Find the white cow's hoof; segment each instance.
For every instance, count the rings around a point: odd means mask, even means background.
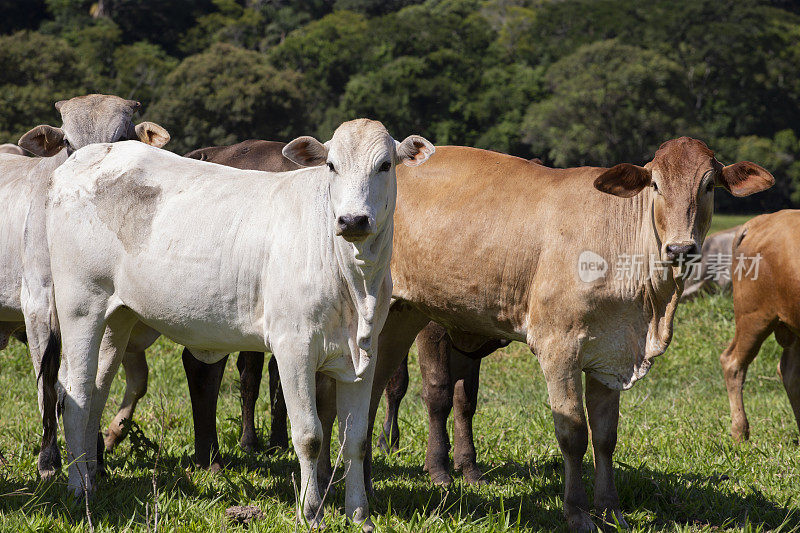
[[[373,523],[370,518],[368,518],[361,524],[362,532],[365,533],[371,533],[375,531],[375,527]]]

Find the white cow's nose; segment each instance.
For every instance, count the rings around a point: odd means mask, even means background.
[[[365,215],[348,215],[339,216],[337,219],[337,234],[352,242],[362,240],[368,236],[370,232],[369,218]]]

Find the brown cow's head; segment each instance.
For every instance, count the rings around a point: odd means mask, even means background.
[[[657,151],[653,160],[643,167],[630,164],[619,164],[607,170],[595,180],[594,185],[600,191],[626,198],[634,196],[648,186],[652,187],[652,211],[655,230],[661,246],[661,259],[674,264],[689,254],[699,253],[703,241],[710,225],[713,209],[713,193],[715,186],[722,186],[736,196],[745,196],[767,189],[774,184],[774,177],[762,167],[746,161],[724,166],[715,159],[714,154],[702,141],[685,137],[664,142]]]
[[[62,116],[63,126],[58,128],[47,125],[37,126],[22,136],[17,144],[38,156],[51,157],[66,148],[68,154],[90,144],[128,140],[138,140],[160,148],[169,141],[170,137],[166,130],[157,124],[148,121],[134,126],[132,120],[133,114],[141,107],[141,103],[131,100],[127,100],[111,95],[91,94],[57,102],[55,106]]]

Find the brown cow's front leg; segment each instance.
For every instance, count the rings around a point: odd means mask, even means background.
[[[424,468],[429,474],[434,485],[448,486],[453,480],[449,472],[449,457],[450,445],[447,429],[447,420],[452,409],[454,388],[450,373],[449,357],[451,346],[446,330],[438,324],[431,322],[421,331],[416,340],[423,385],[422,395],[428,409],[429,417],[429,434]]]
[[[240,447],[247,452],[253,452],[260,448],[255,428],[255,409],[260,389],[260,384],[263,371],[264,353],[243,351],[238,355],[237,365],[240,375],[240,389],[242,401],[242,432],[240,440]]]
[[[387,383],[396,370],[399,364],[408,356],[408,352],[418,332],[428,323],[429,319],[407,303],[399,301],[393,304],[379,338],[374,380],[370,400],[369,422],[367,435],[371,437],[378,407]],[[372,440],[368,437],[364,463],[364,470],[365,484],[368,494],[373,494],[371,465],[372,451]]]
[[[207,364],[196,359],[187,348],[183,348],[182,359],[187,378],[192,406],[192,410],[195,433],[195,462],[198,468],[207,468],[212,471],[219,471],[222,467],[216,425],[216,413],[218,394],[228,356],[213,364]]]
[[[540,356],[540,362],[546,379],[556,435],[565,463],[564,512],[570,531],[594,531],[595,528],[588,515],[588,499],[582,481],[582,460],[588,445],[587,427],[584,413],[581,371],[564,359],[564,353],[553,356]]]
[[[385,453],[396,452],[399,448],[400,432],[398,419],[400,404],[407,391],[409,382],[408,363],[408,357],[406,357],[392,376],[387,385],[385,393],[387,404],[386,414],[382,432],[379,438],[378,445]]]
[[[479,387],[480,359],[474,360],[456,353],[451,349],[451,373],[456,375],[456,369],[458,369],[453,398],[455,422],[454,429],[454,466],[457,471],[461,471],[467,483],[486,484],[486,480],[482,478],[483,474],[477,464],[473,432],[473,419],[475,414]]]
[[[595,480],[594,501],[595,509],[599,512],[606,522],[612,525],[617,523],[624,528],[628,527],[619,508],[619,497],[614,483],[613,456],[617,441],[617,432],[619,417],[619,402],[620,392],[607,387],[587,374],[586,379],[586,403],[592,442],[595,470]]]
[[[268,441],[268,449],[288,449],[287,409],[279,375],[277,361],[273,354],[268,364],[270,399],[270,415],[271,419],[270,434]]]
[[[778,372],[781,377],[783,383],[791,404],[798,428],[800,431],[800,338],[795,337],[792,344],[784,348],[783,353],[778,366]]]

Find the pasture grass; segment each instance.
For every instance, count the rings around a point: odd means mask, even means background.
[[[619,442],[615,457],[616,479],[626,520],[637,531],[799,530],[800,456],[797,428],[776,370],[779,348],[770,338],[749,371],[746,395],[752,430],[751,441],[737,446],[730,440],[727,400],[717,357],[734,333],[730,298],[717,295],[680,306],[673,343],[644,380],[622,396]],[[401,411],[401,451],[389,457],[376,451],[375,471],[376,497],[371,502],[373,518],[380,531],[562,531],[563,464],[553,432],[545,385],[537,362],[524,345],[514,344],[484,361],[479,405],[475,425],[479,461],[491,482],[484,488],[462,485],[459,474],[449,491],[432,487],[422,469],[427,431],[416,357],[412,352],[410,389]],[[163,440],[156,476],[160,531],[240,531],[244,528],[225,520],[225,509],[233,505],[257,505],[266,517],[251,524],[248,530],[270,532],[294,530],[292,473],[300,472],[293,452],[247,455],[238,449],[240,407],[234,362],[230,359],[221,392],[218,414],[221,448],[230,465],[219,475],[193,469],[192,417],[178,347],[162,339],[149,352],[151,379],[148,393],[136,413],[137,429],[107,461],[110,472],[89,504],[95,531],[154,531],[153,469],[162,432]],[[0,466],[0,531],[90,531],[84,507],[67,496],[63,476],[50,486],[39,484],[35,471],[38,424],[33,372],[24,346],[16,342],[1,354],[0,450],[8,463]],[[329,531],[357,531],[344,520],[343,481],[325,509]],[[105,419],[106,424],[122,396],[123,379],[115,381]],[[262,394],[257,413],[262,437],[268,426],[268,404]],[[585,457],[585,481],[591,500],[592,461],[590,450]]]
[[[715,214],[713,217],[709,232],[709,235],[713,233],[739,225],[744,223],[756,215],[737,215]]]

